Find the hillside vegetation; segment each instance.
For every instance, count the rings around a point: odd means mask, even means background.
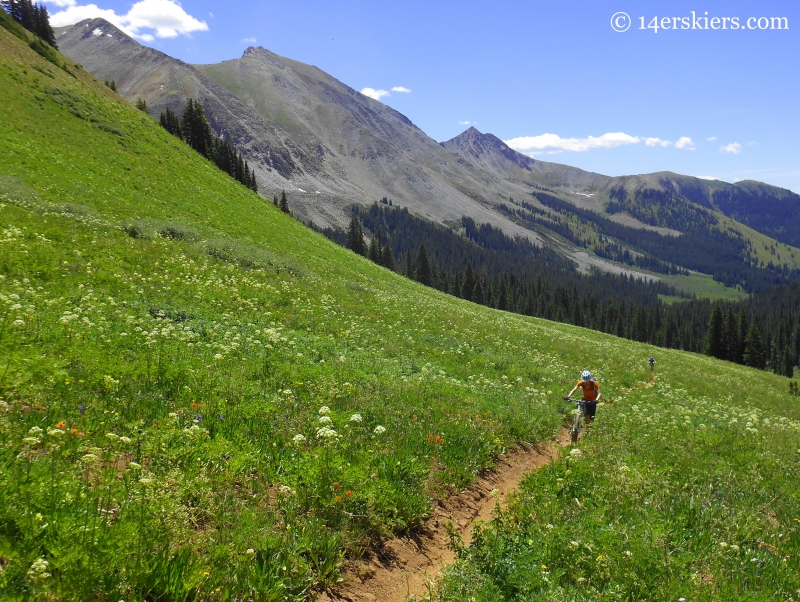
[[[725,498],[735,517],[747,518],[748,542],[764,541],[786,560],[777,574],[769,547],[759,555],[775,592],[791,592],[797,572],[796,462],[798,410],[782,378],[679,352],[657,352],[671,398],[642,392],[648,377],[645,360],[655,349],[581,329],[496,311],[456,299],[402,278],[339,247],[289,217],[223,173],[68,60],[57,66],[34,53],[24,42],[0,28],[0,101],[5,112],[0,133],[0,516],[0,590],[6,599],[88,600],[302,600],[340,580],[342,561],[393,533],[415,527],[428,513],[430,500],[460,489],[516,441],[544,441],[557,431],[566,409],[559,399],[582,367],[594,368],[613,407],[600,409],[601,425],[586,441],[587,467],[613,432],[643,432],[609,428],[621,424],[620,412],[637,422],[644,394],[660,409],[648,416],[659,426],[670,402],[694,411],[696,398],[719,397],[728,409],[702,417],[710,437],[717,432],[760,468],[746,470],[732,457]],[[694,431],[681,427],[651,434],[664,442],[642,451],[641,466],[667,480],[674,461],[694,449],[714,453],[701,432],[681,456],[681,441]],[[757,433],[738,433],[730,418],[747,412]],[[719,477],[698,467],[692,477],[700,491]],[[622,516],[634,509],[607,497]],[[785,479],[766,482],[760,466],[769,477],[780,468]],[[614,574],[604,586],[627,591]],[[750,581],[741,590],[757,592],[761,582]],[[659,545],[641,554],[664,554]]]

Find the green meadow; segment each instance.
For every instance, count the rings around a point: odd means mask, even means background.
[[[516,443],[550,440],[569,414],[562,398],[585,366],[596,372],[606,401],[595,428],[573,454],[527,479],[517,503],[482,532],[444,582],[441,599],[673,599],[703,594],[710,599],[791,599],[798,585],[798,406],[784,378],[689,354],[660,350],[582,329],[491,310],[422,287],[332,244],[228,177],[67,59],[47,60],[0,28],[0,149],[0,594],[8,600],[303,600],[342,581],[342,564],[388,537],[414,529],[428,516],[432,501],[460,490]],[[646,358],[656,353],[658,378],[649,389]]]

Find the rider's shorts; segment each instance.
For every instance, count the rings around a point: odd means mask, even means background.
[[[585,411],[586,415],[592,418],[596,417],[595,416],[597,406],[597,402],[591,402],[587,401],[586,403],[585,401]]]

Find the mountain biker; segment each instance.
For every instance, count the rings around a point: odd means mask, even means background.
[[[581,378],[567,396],[568,399],[579,387],[583,389],[582,398],[585,402],[585,412],[587,423],[593,421],[595,415],[597,404],[601,396],[598,383],[589,370],[584,370],[581,375]]]

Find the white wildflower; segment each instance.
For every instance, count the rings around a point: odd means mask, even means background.
[[[578,448],[574,448],[570,451],[569,455],[575,458],[579,458],[583,456],[583,452],[579,449]]]
[[[350,422],[353,423],[361,423],[363,419],[361,415],[359,414],[353,414],[350,418]]]
[[[377,425],[374,430],[374,434],[379,435],[383,434],[386,432],[386,428],[381,425]]]
[[[296,434],[292,439],[292,441],[296,444],[302,443],[306,441],[306,437],[304,435],[300,434]]]
[[[319,423],[323,425],[330,425],[334,422],[332,420],[328,415],[324,415],[319,417]]]
[[[323,406],[319,409],[318,414],[322,416],[326,416],[330,414],[330,408],[327,406]]]
[[[316,431],[317,438],[326,439],[335,438],[339,435],[337,433],[334,429],[327,427],[322,427]]]

